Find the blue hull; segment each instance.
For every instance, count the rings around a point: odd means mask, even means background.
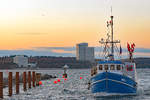
[[[129,77],[114,73],[108,72],[105,72],[98,74],[92,78],[91,79],[91,89],[92,93],[98,93],[102,92],[111,93],[116,93],[127,94],[136,93],[137,87],[137,83],[130,78]]]

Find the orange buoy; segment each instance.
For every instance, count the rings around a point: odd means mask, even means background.
[[[42,85],[42,81],[39,81],[39,85]]]
[[[60,79],[57,79],[58,82],[60,82]]]
[[[54,81],[54,84],[57,84],[57,81]]]
[[[68,78],[64,78],[65,82],[67,79]]]

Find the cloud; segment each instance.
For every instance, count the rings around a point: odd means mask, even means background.
[[[76,52],[74,51],[67,51],[60,49],[61,50],[57,49],[53,49],[50,51],[57,53],[70,53],[74,54]]]
[[[18,33],[16,34],[23,35],[47,35],[49,33]]]
[[[38,50],[58,50],[71,51],[75,51],[77,49],[74,47],[33,47],[33,49]]]
[[[137,48],[136,47],[135,52],[141,52],[146,53],[150,53],[150,49],[146,48]]]
[[[32,48],[27,50],[23,49],[15,50],[0,50],[0,56],[4,56],[17,55],[21,55],[36,56],[58,56],[69,57],[67,56],[71,57],[75,57],[76,55],[76,48],[74,47],[34,47]],[[150,57],[150,49],[146,48],[148,49],[144,48],[136,48],[135,50],[134,57]],[[95,47],[95,58],[100,58],[102,54],[102,48],[100,47]],[[126,48],[123,48],[122,58],[127,58],[128,56],[128,52]]]
[[[150,48],[135,48],[134,57],[150,57]],[[95,47],[95,57],[98,58],[101,56],[102,56],[102,52],[103,48],[101,47]],[[128,58],[128,52],[127,48],[122,48],[122,58]]]
[[[70,56],[76,56],[74,54],[70,53],[59,53],[51,51],[43,51],[29,50],[0,50],[0,56],[4,56],[17,55],[21,55],[34,56],[61,56],[65,57]]]

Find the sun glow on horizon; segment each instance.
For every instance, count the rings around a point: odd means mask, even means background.
[[[74,46],[78,43],[83,42],[88,42],[90,46],[99,46],[99,42],[98,42],[101,38],[106,36],[106,32],[107,30],[106,25],[106,21],[109,20],[110,10],[110,6],[112,3],[113,7],[114,23],[114,27],[115,39],[121,40],[122,47],[126,47],[126,42],[134,42],[136,45],[136,47],[149,48],[150,26],[149,28],[150,18],[150,14],[148,10],[150,7],[150,1],[146,0],[104,0],[62,0],[64,1],[58,0],[2,0],[0,3],[0,32],[1,36],[0,38],[1,42],[0,43],[0,50],[29,49],[36,47],[63,47]]]

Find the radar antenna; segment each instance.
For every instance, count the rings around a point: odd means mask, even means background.
[[[114,18],[112,14],[112,5],[111,7],[111,17],[110,15],[111,20],[109,21],[107,21],[107,27],[110,27],[111,29],[111,35],[107,34],[107,38],[108,37],[105,41],[103,38],[100,42],[100,43],[105,45],[105,50],[104,51],[108,50],[107,51],[107,55],[108,53],[107,58],[108,56],[110,60],[114,60],[114,47],[116,43],[120,43],[120,40],[114,40],[113,35],[114,34],[113,31],[113,18]],[[108,43],[109,45],[110,43],[110,54],[109,52],[108,48],[109,49]],[[111,39],[110,40],[110,38],[111,38]],[[105,53],[106,55],[106,52]]]

